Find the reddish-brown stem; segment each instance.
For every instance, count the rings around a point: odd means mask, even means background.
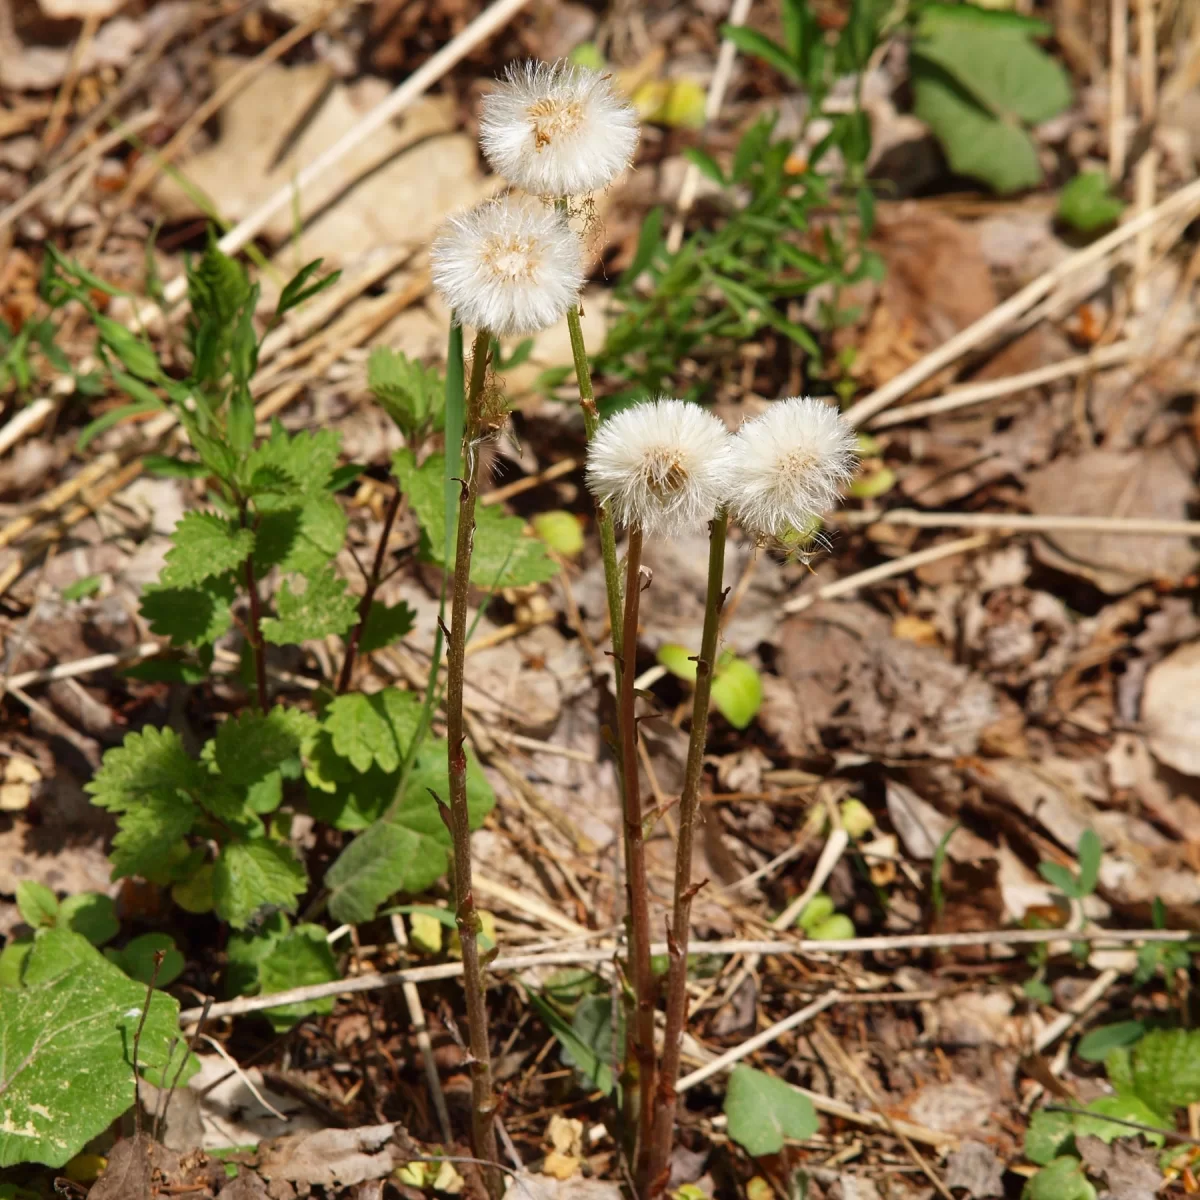
[[[481,431],[481,408],[490,343],[487,333],[476,337],[464,422],[462,461],[466,476],[461,485],[453,582],[451,626],[447,640],[447,677],[445,710],[449,761],[450,823],[453,844],[456,921],[461,943],[472,1093],[472,1139],[475,1156],[492,1165],[497,1162],[493,1096],[486,1000],[477,936],[479,924],[472,887],[471,836],[467,795],[467,767],[463,710],[467,608],[479,470],[476,443]],[[490,1196],[497,1200],[502,1190],[501,1172],[490,1166],[483,1171]]]
[[[723,580],[728,516],[722,508],[711,523],[706,607],[694,694],[692,718],[684,780],[680,798],[673,910],[668,932],[669,961],[664,1052],[660,1068],[650,1164],[650,1195],[666,1190],[677,1102],[676,1083],[679,1074],[682,1042],[687,1016],[687,962],[691,903],[697,889],[691,882],[693,845],[706,738],[711,688],[724,599]]]
[[[342,694],[349,688],[355,660],[369,616],[376,591],[380,583],[390,535],[403,499],[403,492],[397,488],[389,504],[366,589],[359,605],[358,620],[348,639],[345,656],[336,688],[337,694]]]
[[[254,659],[258,708],[264,713],[268,710],[269,702],[265,656],[265,645],[262,633],[262,614],[261,601],[253,561],[252,553],[246,560],[244,571],[246,588],[248,593],[250,616],[248,635]],[[243,527],[247,525],[247,513],[243,507],[241,518]]]
[[[651,969],[649,895],[638,762],[635,705],[636,652],[641,583],[642,530],[635,526],[629,531],[622,629],[623,660],[620,678],[618,715],[627,869],[628,909],[630,917],[631,969],[636,1008],[632,1037],[638,1072],[638,1131],[635,1173],[639,1194],[643,1193],[648,1177],[655,1079],[653,974]]]

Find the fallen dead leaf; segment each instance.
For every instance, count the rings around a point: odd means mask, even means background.
[[[1101,1138],[1085,1136],[1075,1139],[1080,1154],[1090,1173],[1103,1179],[1108,1187],[1098,1195],[1098,1200],[1155,1200],[1163,1184],[1162,1173],[1156,1164],[1157,1153],[1132,1139],[1120,1138],[1107,1145]]]
[[[943,1182],[950,1190],[959,1189],[965,1191],[967,1200],[987,1200],[992,1197],[1002,1197],[1004,1193],[1003,1177],[1006,1167],[992,1148],[981,1142],[966,1140],[948,1155]]]
[[[1181,647],[1150,669],[1146,677],[1141,703],[1141,719],[1150,749],[1160,761],[1188,775],[1200,776],[1200,642],[1194,642]]]
[[[397,1166],[407,1161],[400,1146],[393,1142],[393,1136],[400,1127],[393,1123],[354,1129],[328,1129],[279,1138],[260,1146],[256,1164],[258,1172],[269,1180],[281,1179],[310,1186],[349,1186],[366,1180],[384,1178]]]
[[[152,1140],[147,1134],[142,1133],[116,1143],[108,1156],[108,1166],[89,1192],[93,1200],[150,1200],[152,1171],[149,1151]]]

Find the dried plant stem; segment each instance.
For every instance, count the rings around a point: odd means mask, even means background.
[[[711,688],[725,595],[723,583],[728,514],[722,508],[711,522],[706,604],[700,652],[698,659],[686,767],[680,799],[672,920],[667,932],[669,961],[664,1050],[659,1072],[658,1095],[651,1146],[650,1183],[652,1193],[666,1188],[677,1101],[676,1082],[679,1076],[683,1037],[687,1016],[687,963],[691,905],[696,889],[692,884],[692,852],[706,740]]]
[[[638,760],[635,704],[636,650],[641,582],[642,530],[636,526],[630,529],[627,548],[623,624],[624,661],[621,668],[618,711],[628,908],[630,923],[631,972],[636,1008],[632,1039],[638,1074],[638,1130],[635,1175],[641,1193],[647,1180],[655,1085],[653,973],[651,969],[649,895]]]
[[[371,571],[359,608],[358,620],[351,633],[336,689],[339,695],[345,692],[350,684],[355,660],[370,613],[376,591],[382,575],[384,562],[391,533],[403,499],[403,492],[397,488],[389,503]]]
[[[597,520],[602,553],[614,656],[619,676],[623,657],[622,630],[622,605],[620,579],[614,528],[611,516],[602,505],[597,505]],[[592,441],[599,424],[599,417],[595,402],[590,370],[581,324],[579,306],[573,306],[566,314],[587,439]]]
[[[495,1107],[492,1085],[486,1001],[478,943],[478,918],[473,894],[464,715],[464,669],[468,613],[467,608],[480,458],[474,445],[480,435],[482,400],[490,345],[487,333],[477,334],[464,420],[462,464],[466,474],[461,486],[453,583],[453,607],[447,645],[447,676],[445,709],[449,762],[449,823],[453,844],[453,872],[457,926],[460,937],[467,1013],[472,1093],[472,1142],[475,1155],[492,1165],[498,1161],[493,1119]],[[484,1171],[489,1193],[495,1198],[500,1194],[503,1179],[493,1166]]]

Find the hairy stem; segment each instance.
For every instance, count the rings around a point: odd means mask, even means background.
[[[623,617],[624,660],[620,677],[618,714],[627,871],[628,910],[630,918],[631,970],[636,1008],[633,1036],[634,1051],[638,1070],[638,1131],[635,1176],[641,1193],[647,1178],[652,1127],[655,1074],[653,974],[651,970],[649,896],[640,787],[635,706],[636,651],[641,582],[642,530],[633,526],[628,539]]]
[[[359,608],[358,620],[350,635],[336,689],[337,694],[343,694],[349,686],[357,653],[369,617],[375,594],[380,582],[388,544],[403,498],[403,492],[397,487],[394,495],[389,503],[371,571]]]
[[[617,557],[615,533],[612,518],[603,505],[597,505],[597,518],[603,561],[613,649],[619,672],[623,656],[622,633],[622,606],[620,576]],[[599,421],[578,306],[573,306],[566,314],[586,433],[589,443],[595,435]]]
[[[257,700],[259,709],[264,713],[268,710],[269,702],[265,655],[265,644],[261,629],[262,615],[261,600],[251,553],[246,560],[244,570],[245,582],[248,594],[250,615],[248,637],[254,658]],[[244,504],[241,510],[241,525],[248,528],[248,515]]]
[[[666,1189],[677,1101],[676,1084],[679,1074],[682,1042],[687,1016],[687,963],[691,903],[696,890],[691,881],[694,836],[706,740],[711,689],[725,594],[723,588],[724,563],[728,518],[725,509],[720,509],[711,523],[706,605],[696,680],[685,774],[680,800],[673,910],[667,933],[669,962],[664,1053],[660,1067],[650,1163],[650,1194],[657,1194]]]
[[[481,409],[490,343],[487,333],[478,333],[476,339],[464,422],[462,464],[466,475],[461,485],[453,582],[451,627],[447,641],[447,685],[445,707],[449,761],[450,825],[453,845],[456,921],[461,943],[468,1029],[472,1099],[472,1140],[475,1155],[491,1165],[498,1161],[493,1119],[495,1108],[492,1084],[486,999],[478,942],[478,919],[473,892],[463,707],[465,652],[468,617],[467,607],[479,470],[476,442],[481,431]],[[502,1189],[502,1176],[493,1165],[484,1170],[489,1194],[496,1200]]]

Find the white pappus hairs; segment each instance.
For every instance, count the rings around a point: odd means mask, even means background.
[[[480,139],[483,153],[494,170],[516,186],[534,194],[557,197],[578,195],[604,189],[631,163],[639,139],[639,122],[635,109],[615,91],[610,76],[562,61],[551,64],[532,61],[509,66],[506,76],[482,101]]]
[[[431,249],[431,282],[462,323],[504,337],[534,334],[558,322],[576,302],[584,281],[582,241],[561,214],[539,202],[508,197],[485,202],[448,220],[438,232]]]
[[[732,439],[729,507],[731,516],[748,532],[778,538],[804,528],[838,502],[842,487],[853,478],[857,465],[857,443],[854,430],[836,408],[814,397],[794,397],[772,403],[762,414],[744,423]]]
[[[639,526],[648,534],[674,536],[702,529],[725,500],[729,485],[730,435],[721,420],[695,404],[671,398],[660,398],[623,409],[603,422],[588,449],[586,481],[597,502],[608,508],[617,526]]]

